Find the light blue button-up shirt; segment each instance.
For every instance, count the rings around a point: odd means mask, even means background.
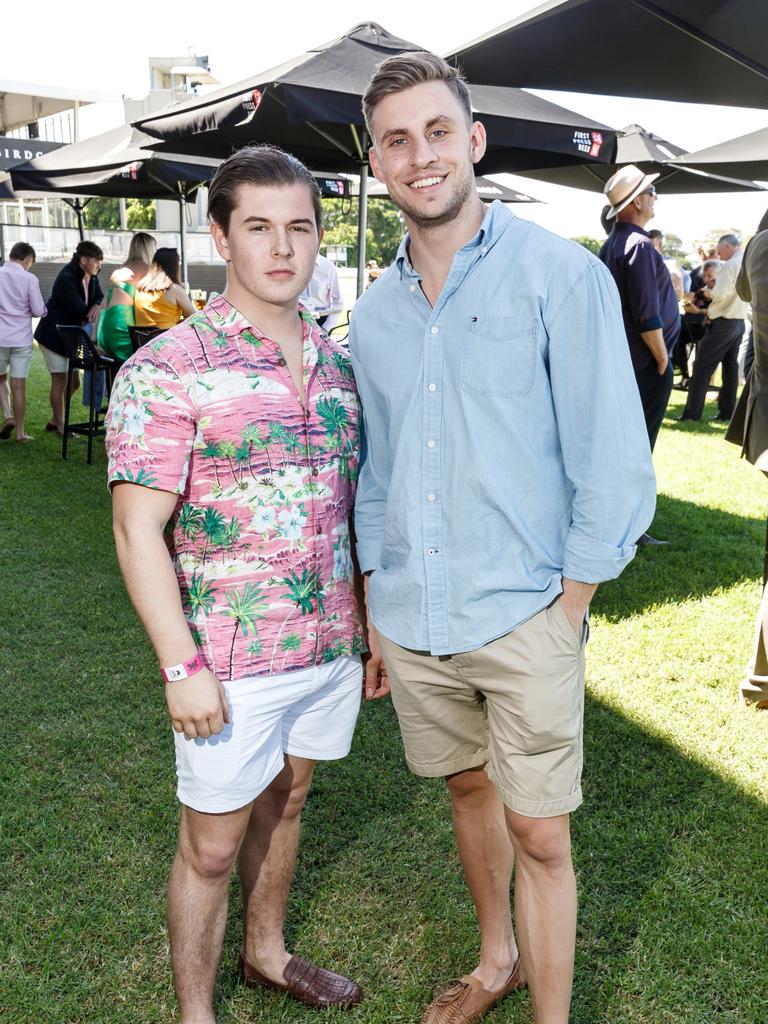
[[[478,234],[457,252],[436,306],[430,307],[408,257],[407,236],[392,267],[358,300],[351,323],[350,350],[364,411],[365,448],[358,486],[355,518],[360,569],[373,572],[369,588],[370,615],[376,628],[399,645],[440,655],[469,651],[507,633],[550,603],[562,591],[562,576],[593,584],[616,577],[635,555],[635,541],[653,520],[655,484],[647,433],[628,352],[617,291],[608,270],[586,250],[516,217],[498,201],[489,208]]]

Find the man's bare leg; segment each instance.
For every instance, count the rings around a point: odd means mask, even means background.
[[[571,860],[569,822],[569,815],[537,819],[524,816],[505,808],[507,821],[516,859],[515,904],[520,946],[534,1005],[536,1024],[568,1024],[571,999],[575,947],[577,902],[575,879]]]
[[[183,806],[177,854],[170,875],[168,893],[168,920],[173,974],[180,1011],[181,1024],[215,1024],[213,1009],[213,994],[226,923],[228,887],[233,865],[250,817],[251,804],[233,812],[221,814],[204,814]]]
[[[238,862],[244,909],[244,953],[247,963],[272,980],[282,982],[284,969],[290,960],[284,941],[284,926],[288,896],[294,873],[300,833],[300,817],[311,782],[315,761],[287,755],[285,767],[272,783],[253,803],[247,828],[240,850]]]
[[[67,373],[51,373],[50,402],[52,413],[51,423],[54,423],[59,433],[63,433],[65,413],[65,405]],[[80,388],[80,376],[78,370],[71,370],[72,381],[71,396]]]
[[[513,850],[505,820],[504,807],[496,789],[487,777],[484,767],[458,773],[446,779],[452,802],[453,821],[459,855],[476,910],[481,938],[480,963],[472,973],[488,991],[498,991],[507,981],[518,956],[513,930],[510,905],[510,889],[513,865]]]
[[[26,403],[26,392],[25,394],[26,380],[23,378],[11,378],[10,382],[12,395],[13,417],[15,421],[15,428],[16,438],[19,439],[26,437],[25,425]]]
[[[0,374],[0,410],[3,420],[12,418],[8,379],[8,373]]]

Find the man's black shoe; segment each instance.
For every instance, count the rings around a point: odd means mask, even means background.
[[[699,422],[695,418],[690,416],[685,415],[681,415],[676,417],[671,417],[673,421],[680,422]]]
[[[730,423],[731,417],[728,417],[718,414],[711,417],[711,422],[726,423]]]
[[[636,540],[636,545],[641,546],[660,546],[669,545],[668,541],[656,539],[646,532],[645,532]]]

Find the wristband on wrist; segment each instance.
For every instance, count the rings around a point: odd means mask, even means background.
[[[161,675],[164,681],[168,683],[184,679],[189,677],[201,670],[204,666],[202,655],[198,651],[193,657],[179,664],[165,668],[161,667]]]

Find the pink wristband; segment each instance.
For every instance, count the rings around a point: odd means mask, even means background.
[[[163,680],[167,683],[187,678],[201,670],[204,666],[204,662],[201,654],[198,651],[193,657],[182,663],[166,668],[161,668],[161,673]]]

